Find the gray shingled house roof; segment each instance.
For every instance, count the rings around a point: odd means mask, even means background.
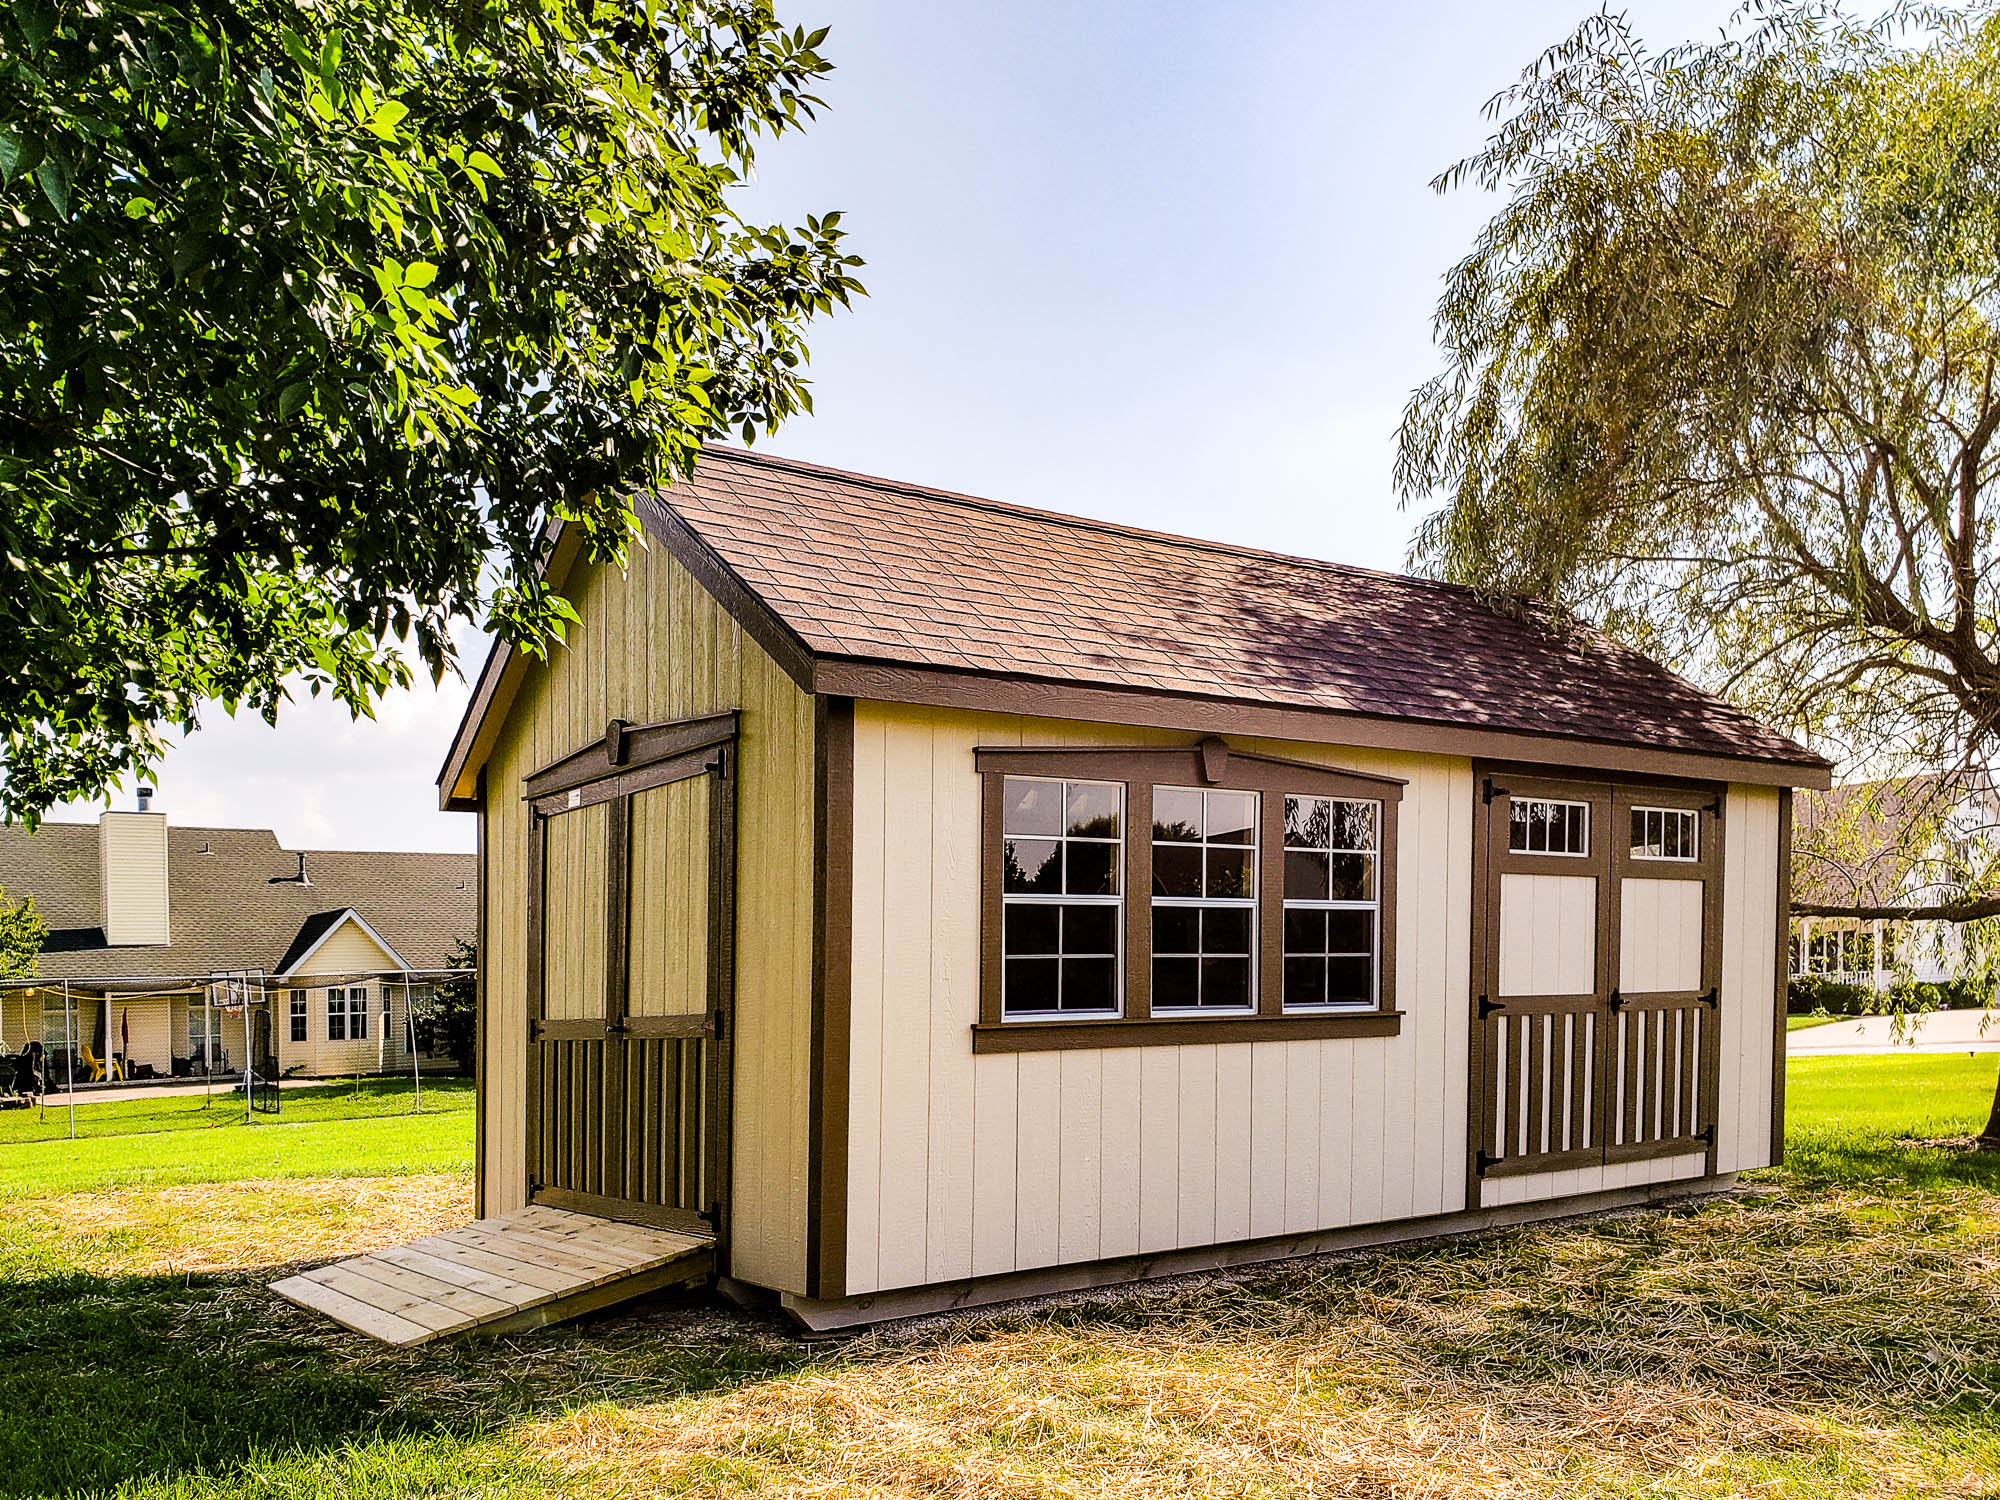
[[[182,977],[258,968],[275,975],[350,906],[414,969],[444,968],[455,940],[473,935],[476,903],[476,859],[470,854],[331,851],[302,851],[307,883],[297,881],[302,852],[285,850],[271,830],[168,826],[170,944],[109,948],[104,942],[97,825],[45,823],[32,834],[20,825],[0,826],[0,885],[11,902],[31,893],[50,930],[37,977],[84,979]]]

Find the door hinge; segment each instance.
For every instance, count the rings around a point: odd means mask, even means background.
[[[1481,1149],[1476,1153],[1474,1166],[1476,1175],[1483,1177],[1489,1172],[1491,1168],[1499,1164],[1501,1158]]]
[[[721,746],[716,749],[714,757],[710,764],[710,768],[719,780],[727,780],[730,774],[729,765],[729,747]]]
[[[1615,988],[1610,991],[1607,1001],[1608,1008],[1613,1012],[1621,1011],[1627,1002],[1620,990]]]
[[[530,1018],[527,1023],[527,1038],[530,1045],[538,1043],[543,1024],[540,1020]]]
[[[528,1179],[528,1193],[531,1198],[543,1189],[544,1185],[539,1178],[531,1174]]]
[[[719,1229],[722,1212],[720,1203],[716,1202],[704,1209],[697,1211],[697,1216],[713,1228]]]
[[[1725,801],[1724,794],[1718,793],[1713,799],[1700,810],[1709,812],[1719,820],[1723,816]]]
[[[711,1013],[712,1035],[717,1042],[725,1038],[727,1027],[727,1012],[719,1009]]]
[[[626,1034],[629,1028],[625,1020],[609,1020],[605,1026],[606,1036],[622,1036]]]
[[[1484,779],[1483,800],[1485,804],[1489,805],[1498,797],[1506,797],[1510,795],[1507,789],[1497,785],[1491,776]]]
[[[1716,1143],[1716,1130],[1714,1125],[1710,1124],[1694,1134],[1701,1140],[1712,1150]]]
[[[1504,1011],[1506,1007],[1504,1002],[1492,1000],[1488,995],[1484,994],[1479,996],[1477,1011],[1477,1018],[1483,1022],[1496,1012]]]
[[[1719,993],[1717,989],[1712,988],[1699,997],[1697,1003],[1710,1008],[1719,1008]]]

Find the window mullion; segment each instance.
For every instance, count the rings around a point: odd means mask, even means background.
[[[1153,810],[1153,784],[1136,778],[1128,783],[1124,832],[1124,889],[1126,928],[1126,959],[1124,976],[1125,1018],[1142,1020],[1151,1018],[1153,869],[1152,850]]]
[[[1262,1016],[1277,1017],[1284,1013],[1283,986],[1285,815],[1285,794],[1268,790],[1260,799],[1259,830],[1260,840],[1257,878],[1256,941],[1259,951],[1257,1013]]]

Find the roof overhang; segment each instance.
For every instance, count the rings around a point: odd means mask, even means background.
[[[1227,735],[1270,737],[1309,743],[1398,750],[1673,778],[1824,789],[1832,785],[1828,761],[1721,755],[1581,737],[1486,728],[1455,721],[1388,716],[1037,677],[903,664],[816,652],[658,496],[646,495],[634,505],[645,538],[662,545],[804,691],[815,695]],[[525,653],[494,643],[438,778],[441,809],[464,811],[479,807],[477,779],[531,663]],[[580,550],[573,535],[556,529],[544,577],[560,588]]]

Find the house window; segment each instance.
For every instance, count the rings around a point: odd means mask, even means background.
[[[1008,1017],[1118,1013],[1123,905],[1123,787],[1114,782],[1011,776],[1005,778],[1002,821],[1003,919],[1002,1010]]]
[[[1380,914],[1379,883],[1381,803],[1367,800],[1288,796],[1285,800],[1284,1003],[1286,1010],[1374,1006],[1377,987],[1377,942]]]
[[[367,987],[358,986],[345,988],[329,988],[326,993],[326,1036],[329,1041],[350,1040],[365,1040],[369,1033]]]
[[[1579,801],[1521,798],[1510,802],[1509,852],[1580,857],[1589,855],[1589,803]]]
[[[289,993],[289,1040],[295,1043],[304,1043],[307,1039],[307,997],[305,992],[296,990]]]
[[[1630,857],[1635,860],[1671,861],[1692,863],[1698,861],[1698,811],[1689,809],[1635,806],[1630,809],[1631,827]]]
[[[983,783],[981,999],[972,1045],[979,1052],[1394,1034],[1393,850],[1402,782],[1231,750],[1213,739],[1188,749],[1008,747],[974,752]]]
[[[1254,1010],[1257,910],[1258,794],[1158,786],[1152,794],[1152,1013]]]
[[[80,1018],[71,1020],[71,1007],[74,1003],[62,994],[44,991],[41,1010],[42,1039],[45,1050],[61,1052],[69,1046],[80,1028]]]

